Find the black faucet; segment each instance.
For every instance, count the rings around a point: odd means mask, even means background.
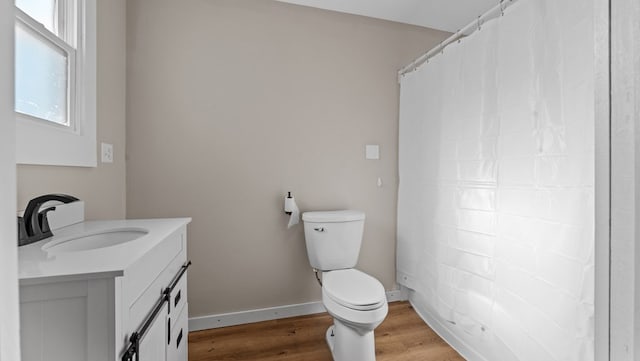
[[[79,200],[73,196],[62,194],[47,194],[35,198],[29,201],[22,217],[18,217],[18,246],[27,245],[52,236],[53,235],[48,222],[47,213],[56,209],[56,207],[50,207],[40,211],[43,204],[52,201],[56,201],[64,203],[71,203]]]

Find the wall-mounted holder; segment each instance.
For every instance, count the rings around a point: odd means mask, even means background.
[[[290,228],[300,222],[300,211],[295,201],[295,199],[289,191],[287,197],[285,197],[284,208],[285,214],[289,215],[289,219],[288,223],[287,228]]]
[[[291,203],[291,201],[292,203],[294,198],[292,197],[291,192],[288,192],[288,194],[286,198],[285,199],[285,207],[284,205],[285,212],[287,215],[291,215],[292,214],[292,210]]]

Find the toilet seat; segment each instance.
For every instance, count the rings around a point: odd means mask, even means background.
[[[353,310],[362,311],[374,310],[380,308],[387,302],[384,288],[378,280],[371,276],[365,273],[355,269],[342,269],[323,273],[323,293],[336,303],[342,306]]]

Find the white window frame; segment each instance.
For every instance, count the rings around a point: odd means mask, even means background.
[[[26,14],[16,7],[16,27],[19,24],[38,36],[44,38],[66,51],[73,50],[69,57],[69,78],[67,111],[69,126],[58,124],[16,112],[16,160],[18,164],[29,164],[96,167],[97,163],[96,132],[97,127],[96,114],[96,0],[77,0],[77,10],[76,49],[74,50]]]
[[[79,133],[75,118],[77,116],[75,108],[77,90],[76,75],[76,49],[67,43],[67,42],[51,32],[42,25],[18,8],[16,8],[16,27],[20,27],[25,31],[65,53],[68,61],[67,68],[67,83],[66,106],[67,124],[61,124],[36,117],[16,110],[16,118],[20,121],[24,121],[41,122],[46,125],[58,127],[62,130],[67,130]]]

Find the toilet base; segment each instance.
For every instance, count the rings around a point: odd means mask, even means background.
[[[329,327],[326,333],[326,339],[334,361],[375,361],[375,347],[374,334],[373,330],[361,333],[352,328],[347,326],[339,320],[334,318],[334,325]]]
[[[332,325],[327,329],[326,334],[326,340],[333,357],[334,343],[335,334],[334,331],[334,325]],[[332,358],[335,360],[335,357]]]

